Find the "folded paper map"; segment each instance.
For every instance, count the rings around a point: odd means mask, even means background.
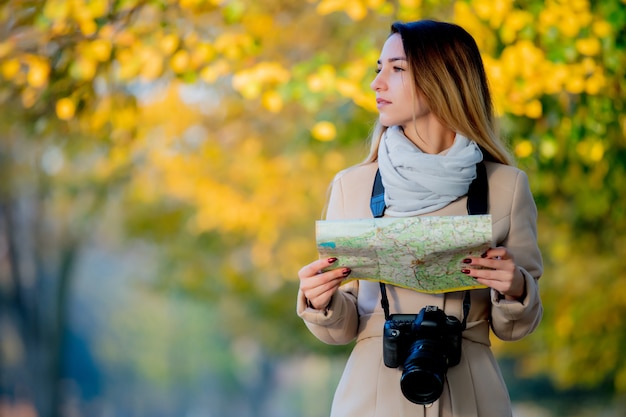
[[[485,287],[460,271],[465,267],[461,260],[470,256],[480,256],[490,247],[492,239],[492,221],[490,215],[474,215],[470,216],[430,216],[402,218],[381,218],[371,219],[316,221],[317,248],[321,258],[334,257],[339,259],[331,268],[348,267],[353,271],[343,283],[356,279],[378,281],[427,293],[440,293]]]

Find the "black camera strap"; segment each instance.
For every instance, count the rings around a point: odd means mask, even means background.
[[[479,215],[488,214],[488,180],[485,166],[483,162],[476,163],[476,177],[470,185],[467,198],[467,210],[469,215]],[[377,170],[371,195],[370,206],[372,213],[375,218],[383,217],[386,208],[384,200],[384,187],[379,169]],[[380,281],[381,305],[384,311],[386,321],[390,319],[389,303],[385,284]],[[462,326],[465,328],[471,302],[469,291],[465,291],[463,302],[463,313]]]

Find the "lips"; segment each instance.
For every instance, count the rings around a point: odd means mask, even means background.
[[[381,98],[376,98],[377,108],[380,108],[385,106],[386,105],[391,104],[391,102]]]

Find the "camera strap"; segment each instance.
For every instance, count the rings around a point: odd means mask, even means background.
[[[479,215],[488,214],[488,181],[485,164],[482,161],[476,164],[476,177],[469,186],[467,197],[467,210],[469,215]],[[379,169],[377,171],[374,181],[370,203],[371,212],[375,218],[383,217],[386,208],[384,200],[384,187]],[[384,311],[386,321],[390,319],[389,303],[385,284],[380,281],[381,305]],[[465,291],[463,302],[463,314],[462,325],[465,329],[468,314],[470,309],[470,291]]]

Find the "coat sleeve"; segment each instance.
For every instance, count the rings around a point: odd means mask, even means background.
[[[512,195],[512,202],[509,221],[510,225],[509,231],[504,241],[498,244],[506,247],[512,253],[517,265],[525,279],[525,298],[519,301],[511,301],[503,299],[495,290],[491,290],[492,309],[491,316],[491,326],[496,336],[503,340],[518,340],[531,333],[541,321],[543,310],[539,292],[538,281],[543,271],[542,257],[537,242],[537,210],[529,187],[527,175],[522,171],[518,171]]]
[[[325,343],[336,345],[349,343],[356,338],[359,324],[357,305],[358,281],[355,280],[341,286],[333,296],[329,305],[325,310],[316,310],[307,306],[306,300],[301,290],[298,291],[297,306],[297,312],[313,335]],[[333,182],[329,199],[326,218],[329,220],[345,218],[343,184],[340,173]]]

